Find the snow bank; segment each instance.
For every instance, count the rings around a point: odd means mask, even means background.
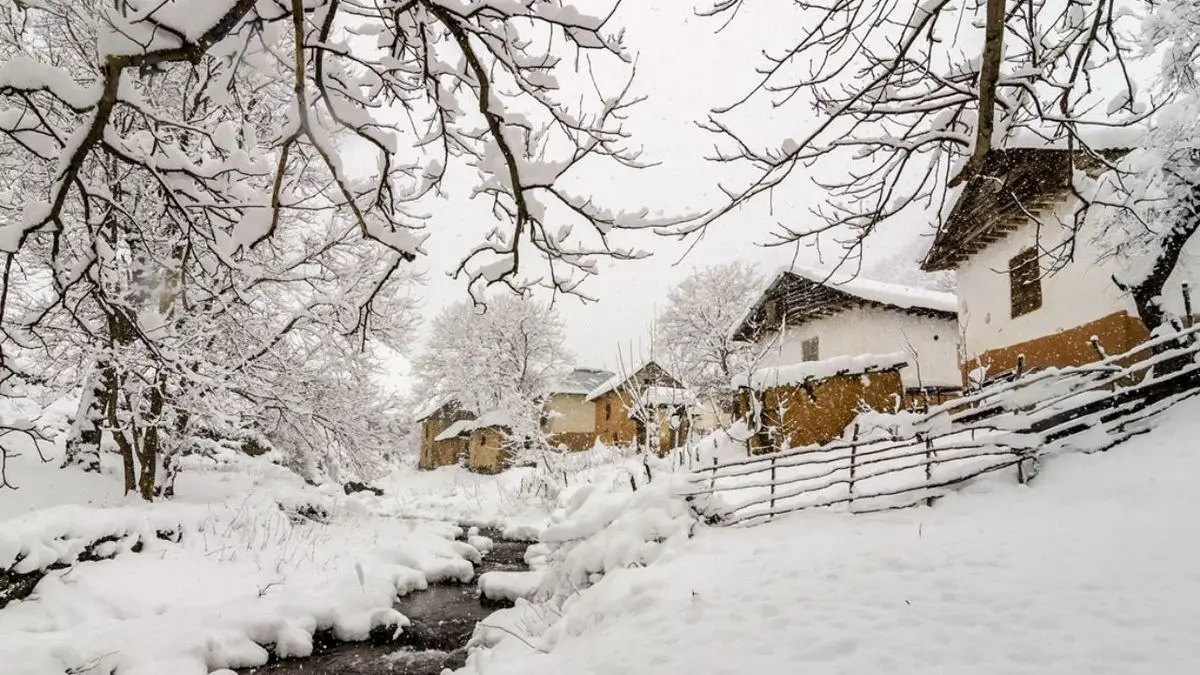
[[[771,387],[801,384],[808,381],[827,378],[839,375],[858,374],[903,368],[908,364],[908,356],[903,353],[888,353],[838,356],[818,361],[811,361],[782,366],[759,369],[748,374],[739,374],[733,378],[732,387],[749,387],[759,391]]]
[[[944,498],[937,506],[858,516],[815,511],[796,514],[755,528],[696,528],[696,537],[664,543],[652,565],[614,570],[563,604],[521,602],[487,619],[491,648],[473,653],[463,672],[496,675],[739,673],[844,673],[1024,675],[1071,675],[1192,672],[1200,659],[1200,576],[1195,571],[1200,542],[1182,516],[1200,509],[1194,476],[1200,471],[1200,456],[1194,450],[1200,402],[1190,401],[1169,412],[1156,430],[1105,453],[1051,457],[1032,486],[995,482]],[[505,637],[501,627],[520,637]]]
[[[167,504],[160,507],[135,506],[98,509],[72,505],[66,505],[35,512],[10,521],[0,521],[0,569],[23,574],[74,563],[87,548],[94,557],[107,558],[119,553],[141,548],[160,537],[178,538],[186,528],[197,528],[205,519],[205,513],[194,508]]]
[[[487,572],[480,576],[478,586],[483,597],[493,600],[500,600],[514,602],[518,599],[529,599],[540,589],[544,576],[544,571],[535,571],[495,571]]]
[[[410,521],[374,515],[367,500],[342,495],[335,485],[313,488],[288,471],[258,459],[241,458],[235,468],[223,463],[191,467],[179,478],[180,498],[193,502],[95,508],[74,504],[34,511],[0,523],[0,569],[46,571],[29,598],[11,603],[0,612],[0,668],[4,675],[41,675],[66,672],[116,672],[128,675],[206,675],[213,670],[263,665],[271,652],[283,657],[311,654],[314,632],[327,631],[340,640],[363,640],[376,630],[400,631],[409,621],[391,607],[396,597],[444,580],[469,581],[481,556],[477,548],[454,539],[462,530],[452,523]],[[166,532],[182,534],[177,543],[155,538]],[[22,490],[37,494],[37,485],[26,484]]]

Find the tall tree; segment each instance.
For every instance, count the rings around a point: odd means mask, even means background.
[[[832,239],[846,257],[858,256],[865,241],[882,225],[920,210],[940,228],[959,187],[978,179],[990,150],[1015,142],[1052,144],[1113,166],[1096,153],[1098,131],[1140,123],[1153,113],[1152,97],[1139,88],[1129,64],[1140,55],[1135,12],[1127,11],[1138,1],[1054,2],[915,0],[847,0],[831,3],[794,0],[798,29],[786,48],[770,56],[748,87],[729,104],[714,110],[703,125],[721,139],[715,160],[751,168],[754,177],[744,184],[725,186],[727,201],[708,218],[674,229],[680,234],[698,231],[744,204],[800,179],[812,179],[825,196],[804,223],[781,223],[773,245]],[[733,21],[747,0],[719,0],[705,13]],[[782,118],[789,127],[765,140],[763,117]],[[1077,218],[1066,224],[1069,241],[1084,220]],[[1158,12],[1177,3],[1147,3]],[[1055,253],[1074,253],[1069,243]]]
[[[449,305],[433,320],[426,345],[413,364],[413,372],[417,380],[416,390],[426,399],[455,400],[478,415],[499,407],[528,408],[527,404],[543,393],[569,366],[572,356],[565,346],[561,320],[552,307],[527,298],[504,293],[496,295],[482,306],[466,301]]]
[[[728,404],[731,378],[745,367],[752,357],[750,345],[734,341],[732,335],[738,323],[750,308],[761,288],[762,279],[753,266],[741,261],[735,261],[697,269],[669,291],[666,305],[658,317],[656,325],[656,347],[663,355],[663,359],[697,396],[702,402],[715,401],[724,408]]]

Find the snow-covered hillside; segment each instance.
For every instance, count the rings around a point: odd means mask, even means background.
[[[1104,454],[1055,457],[1029,487],[999,477],[942,500],[937,506],[862,516],[807,511],[754,528],[696,529],[694,538],[669,537],[653,555],[651,564],[608,572],[591,587],[544,604],[522,604],[485,621],[519,632],[520,639],[486,627],[479,636],[496,647],[473,655],[468,670],[490,675],[730,673],[784,674],[804,673],[907,674],[1016,673],[1072,675],[1192,672],[1200,659],[1200,540],[1193,516],[1200,508],[1194,477],[1200,472],[1200,455],[1194,444],[1200,404],[1192,400],[1167,413],[1158,429]],[[604,534],[617,551],[642,537],[619,536]]]

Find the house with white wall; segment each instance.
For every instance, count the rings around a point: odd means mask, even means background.
[[[734,331],[734,339],[757,344],[755,368],[774,368],[841,357],[905,354],[906,365],[901,370],[901,380],[907,397],[926,395],[940,399],[962,387],[958,356],[957,301],[952,293],[887,283],[837,272],[793,265],[776,273]]]
[[[613,373],[605,370],[589,368],[577,368],[548,389],[545,400],[545,417],[542,425],[552,446],[564,446],[571,451],[581,451],[593,447],[598,435],[596,423],[597,418],[595,402],[587,398],[592,391],[613,377]]]
[[[964,371],[975,381],[991,380],[1021,370],[1080,365],[1100,358],[1101,353],[1118,354],[1134,348],[1148,337],[1130,294],[1120,289],[1112,279],[1122,272],[1120,260],[1097,239],[1097,210],[1089,210],[1087,219],[1077,220],[1080,202],[1071,186],[1073,171],[1081,170],[1095,177],[1107,169],[1103,160],[1078,152],[1050,148],[1010,148],[991,151],[981,175],[965,184],[921,266],[926,271],[953,270],[956,276]],[[1185,255],[1169,280],[1162,299],[1168,309],[1182,316],[1184,306],[1182,283],[1197,272],[1195,255]],[[1121,156],[1123,150],[1101,152],[1109,161]]]

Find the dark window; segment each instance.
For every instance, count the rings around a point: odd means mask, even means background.
[[[819,360],[819,338],[817,337],[807,339],[803,340],[801,347],[802,347],[802,361],[815,361]]]
[[[1011,316],[1015,318],[1032,312],[1040,308],[1042,304],[1042,292],[1040,280],[1041,276],[1038,259],[1038,253],[1036,247],[1030,247],[1023,250],[1009,261],[1009,266],[1011,297]]]
[[[605,419],[606,421],[611,419],[611,402],[605,402]]]

